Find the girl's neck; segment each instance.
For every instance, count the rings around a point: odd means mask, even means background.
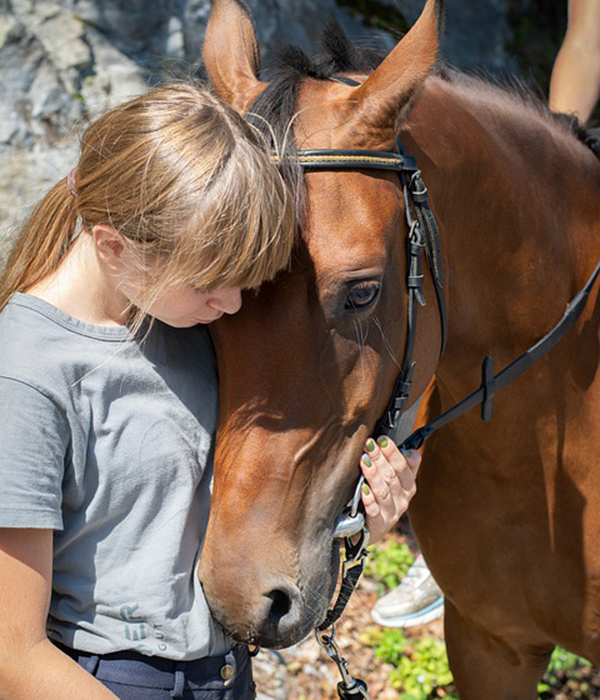
[[[125,326],[128,319],[128,300],[118,289],[115,281],[107,271],[103,269],[97,257],[93,241],[90,235],[82,231],[56,271],[26,290],[27,293],[42,299],[74,318],[89,323],[106,326]]]

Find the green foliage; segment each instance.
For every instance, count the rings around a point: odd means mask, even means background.
[[[375,648],[375,657],[385,662],[394,666],[399,666],[400,662],[410,645],[409,641],[401,630],[396,628],[388,628],[384,630],[378,630],[373,633],[373,645]]]
[[[400,629],[387,629],[379,632],[379,637],[375,644],[375,656],[395,667],[390,673],[390,685],[399,692],[399,697],[403,700],[425,700],[441,696],[436,693],[437,689],[443,689],[443,697],[449,700],[458,700],[448,687],[454,681],[449,667],[444,643],[435,637],[427,637],[417,641],[409,641]]]
[[[546,697],[553,697],[552,689],[560,688],[565,682],[567,678],[575,680],[578,680],[589,672],[591,666],[590,662],[583,658],[565,650],[557,646],[553,653],[547,670],[542,681],[538,685],[538,693]],[[585,674],[581,673],[585,668]]]
[[[361,641],[375,648],[375,657],[394,667],[390,672],[390,685],[399,693],[399,700],[431,700],[442,697],[446,700],[459,700],[454,690],[452,674],[449,667],[444,643],[435,637],[427,637],[417,640],[410,639],[399,629],[384,629],[370,628]],[[397,586],[415,560],[408,545],[390,541],[371,547],[364,574],[377,582],[381,594]],[[581,657],[557,647],[554,652],[543,681],[538,684],[539,700],[549,700],[555,696],[555,691],[565,687],[565,683],[576,683],[580,690],[587,692],[591,664]],[[591,697],[597,697],[593,688]]]
[[[393,541],[389,541],[372,547],[365,568],[365,575],[377,582],[381,594],[398,586],[402,578],[406,573],[414,561],[414,557],[407,544],[399,544]]]
[[[390,684],[399,694],[399,700],[431,700],[442,697],[446,700],[459,700],[453,688],[453,679],[449,666],[444,643],[435,637],[426,637],[419,640],[408,639],[401,629],[381,629],[371,628],[369,637],[362,640],[375,648],[375,657],[392,666],[389,676]],[[555,692],[565,688],[567,683],[585,693],[582,697],[597,697],[594,682],[590,683],[591,664],[585,659],[563,649],[556,647],[543,681],[538,684],[539,700],[549,700],[555,697]]]

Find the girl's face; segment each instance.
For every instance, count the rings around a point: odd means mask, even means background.
[[[241,307],[241,289],[234,287],[225,287],[209,291],[200,291],[190,284],[173,286],[165,289],[153,298],[150,289],[152,275],[139,269],[136,258],[124,241],[122,236],[112,227],[107,225],[98,225],[93,228],[93,236],[97,254],[107,275],[106,282],[112,296],[110,308],[121,307],[115,315],[120,318],[128,304],[132,304],[151,316],[173,327],[190,327],[200,323],[207,324],[218,319],[225,313],[230,314],[236,313]],[[160,266],[160,260],[156,260],[155,265]]]
[[[237,288],[223,288],[206,292],[198,291],[190,285],[172,288],[166,291],[145,310],[148,314],[172,327],[190,327],[199,323],[206,324],[216,320],[226,313],[231,314],[235,313],[241,308],[241,290]],[[134,303],[136,299],[130,298]]]

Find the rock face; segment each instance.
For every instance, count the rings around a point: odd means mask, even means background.
[[[0,190],[0,264],[6,255],[16,227],[32,203],[76,164],[78,151],[77,138],[85,124],[96,114],[143,90],[147,81],[138,64],[123,53],[100,31],[64,6],[49,2],[31,2],[27,0],[1,0],[0,11]]]
[[[0,0],[0,237],[0,266],[8,248],[15,227],[41,193],[69,171],[77,161],[77,138],[87,123],[97,114],[165,78],[196,75],[199,70],[201,47],[210,7],[208,0]],[[275,45],[292,42],[311,52],[318,50],[319,30],[332,14],[354,38],[391,46],[397,40],[382,27],[405,27],[413,23],[423,6],[423,0],[247,0],[253,14],[263,53]],[[512,36],[508,17],[536,0],[446,0],[446,29],[443,41],[443,54],[448,61],[460,67],[483,66],[496,70],[516,67],[508,49]]]

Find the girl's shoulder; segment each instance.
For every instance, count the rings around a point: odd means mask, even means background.
[[[129,338],[129,331],[125,328],[94,325],[77,319],[65,313],[56,307],[40,298],[29,294],[21,293],[15,293],[0,314],[0,332],[14,334],[19,341],[26,340],[27,335],[35,336],[36,339],[67,337],[71,334],[108,342],[118,342]]]
[[[216,370],[212,344],[206,327],[175,329],[158,322],[154,323],[149,330],[142,328],[141,338],[133,338],[127,328],[102,326],[86,323],[70,316],[43,300],[33,296],[21,293],[14,295],[0,314],[0,382],[4,380],[20,381],[39,390],[60,405],[71,404],[74,396],[90,393],[108,395],[125,391],[155,391],[157,382],[187,386],[215,387]]]
[[[0,379],[23,382],[54,398],[60,394],[61,386],[65,390],[92,366],[98,366],[108,357],[116,353],[128,336],[128,329],[95,326],[74,319],[48,303],[34,296],[16,293],[0,313]]]

